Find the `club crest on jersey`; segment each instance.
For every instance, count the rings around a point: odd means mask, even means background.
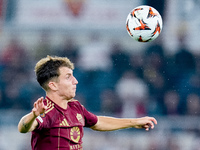
[[[80,139],[80,131],[79,127],[73,127],[70,132],[70,134],[71,140],[75,142],[76,143],[78,143]]]
[[[83,118],[81,114],[77,113],[76,117],[79,122],[84,125],[84,122]]]

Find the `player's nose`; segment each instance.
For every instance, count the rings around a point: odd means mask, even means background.
[[[78,84],[78,80],[74,77],[74,82],[72,83],[77,84]]]

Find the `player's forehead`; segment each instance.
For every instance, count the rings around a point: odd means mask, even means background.
[[[64,66],[65,67],[60,67],[59,69],[60,75],[62,75],[73,74],[73,70],[69,68]]]

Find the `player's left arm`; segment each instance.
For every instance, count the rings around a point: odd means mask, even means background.
[[[122,129],[129,128],[143,128],[148,131],[149,129],[153,129],[154,128],[154,124],[157,124],[157,120],[153,117],[149,117],[135,118],[118,118],[102,116],[98,116],[98,120],[96,124],[90,128],[94,129],[92,130],[103,131],[110,131]]]
[[[39,99],[35,102],[34,101],[34,106],[32,110],[33,111],[29,113],[21,118],[18,124],[18,128],[19,132],[24,133],[30,132],[34,130],[38,125],[38,121],[37,123],[36,119],[40,114],[44,113],[47,108],[48,107],[44,105],[43,100],[44,99],[42,96],[41,98],[37,98]]]

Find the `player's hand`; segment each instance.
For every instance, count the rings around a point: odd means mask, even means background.
[[[34,101],[34,106],[32,110],[33,113],[35,117],[39,116],[40,114],[44,113],[47,108],[48,107],[44,105],[43,100],[45,98],[41,97],[40,98],[39,97],[35,103]]]
[[[153,129],[154,128],[154,124],[157,124],[157,120],[153,117],[141,117],[143,118],[139,118],[137,119],[137,123],[135,127],[136,128],[144,128],[147,132],[149,129]]]

